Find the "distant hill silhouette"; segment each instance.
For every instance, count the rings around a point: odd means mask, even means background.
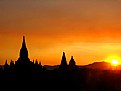
[[[84,67],[92,69],[105,70],[110,70],[112,66],[110,63],[106,62],[94,62],[94,63],[86,65]]]
[[[80,65],[82,66],[76,65],[80,68],[86,68],[98,70],[111,70],[112,66],[110,63],[106,62],[95,62],[90,64],[84,65]],[[49,66],[51,65],[44,65],[44,67],[48,70],[53,70],[59,68],[59,65]],[[121,68],[120,64],[118,68]]]

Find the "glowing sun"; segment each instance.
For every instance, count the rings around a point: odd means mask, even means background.
[[[120,65],[121,59],[119,56],[110,56],[105,60],[110,63],[111,63],[112,66],[116,66]]]
[[[112,59],[111,62],[112,65],[115,66],[119,65],[119,61],[116,59]]]

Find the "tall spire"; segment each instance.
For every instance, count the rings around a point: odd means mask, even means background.
[[[64,51],[63,54],[61,62],[61,66],[62,65],[66,66],[67,64],[65,53]]]
[[[65,53],[64,51],[63,53],[62,60],[61,61],[60,68],[65,69],[66,69],[68,65],[67,64]]]
[[[27,58],[28,58],[28,51],[26,47],[25,36],[23,36],[22,48],[20,50],[20,58],[24,59]]]
[[[26,47],[25,36],[23,36],[22,48],[23,47],[27,48]]]

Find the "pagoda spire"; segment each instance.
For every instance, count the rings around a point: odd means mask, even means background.
[[[23,36],[23,38],[22,47],[26,48],[25,36]]]
[[[25,37],[26,36],[23,36],[22,45],[21,49],[20,50],[19,58],[18,59],[15,63],[15,66],[18,71],[23,72],[30,72],[28,71],[32,70],[32,66],[33,68],[32,63],[28,57],[28,51],[26,46]]]
[[[76,63],[72,55],[71,58],[69,62],[69,68],[70,70],[75,69],[77,69]]]
[[[25,36],[23,36],[22,48],[20,50],[20,58],[24,59],[27,58],[28,58],[28,51],[26,47]]]
[[[61,66],[62,65],[66,66],[67,64],[65,53],[64,51],[63,54],[61,62]]]
[[[71,59],[69,63],[69,66],[75,66],[76,64],[74,60],[73,56],[71,56]]]
[[[63,54],[60,66],[61,69],[66,69],[68,65],[67,64],[65,53],[64,51]]]

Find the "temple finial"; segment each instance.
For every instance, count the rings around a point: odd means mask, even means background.
[[[23,36],[23,41],[25,41],[25,36]]]
[[[22,47],[26,47],[25,38],[25,36],[23,36],[23,40]]]
[[[65,52],[63,52],[63,56],[65,56]]]
[[[73,59],[73,56],[71,56],[71,59]]]

